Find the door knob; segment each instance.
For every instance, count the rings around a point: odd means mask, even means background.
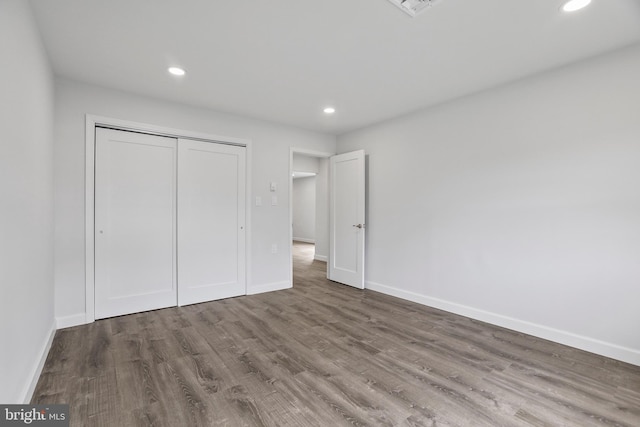
[[[359,229],[360,229],[364,228],[364,224],[357,224],[352,226],[355,227]]]

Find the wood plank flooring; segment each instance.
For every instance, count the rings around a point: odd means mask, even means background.
[[[312,261],[312,245],[295,244],[294,289],[119,317],[58,331],[31,403],[70,403],[71,426],[576,426],[640,426],[640,367],[634,366],[370,291],[361,291],[325,280],[326,263]]]

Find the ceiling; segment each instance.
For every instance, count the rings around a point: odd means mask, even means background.
[[[56,75],[82,81],[177,102],[328,133],[339,134],[621,47],[640,42],[640,0],[594,0],[589,7],[573,14],[561,13],[562,0],[444,0],[413,19],[386,0],[262,0],[30,0]],[[188,70],[182,79],[168,74],[166,70],[174,64]],[[321,111],[330,104],[337,112],[329,117]]]

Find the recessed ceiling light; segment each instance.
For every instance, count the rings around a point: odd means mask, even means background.
[[[168,67],[168,72],[172,74],[177,76],[181,76],[185,75],[185,70],[181,68],[175,67],[170,67],[169,69]]]
[[[570,0],[566,2],[562,8],[563,11],[568,12],[573,12],[581,9],[587,6],[591,3],[591,0]]]
[[[327,107],[323,110],[325,114],[332,114],[336,112],[335,108],[331,107]]]

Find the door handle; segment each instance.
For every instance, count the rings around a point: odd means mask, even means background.
[[[355,227],[359,229],[360,229],[364,228],[364,224],[357,224],[352,226]]]

